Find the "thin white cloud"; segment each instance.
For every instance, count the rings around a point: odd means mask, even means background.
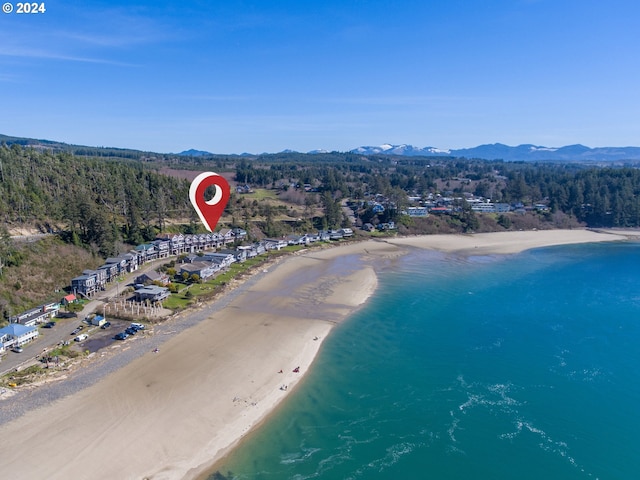
[[[176,29],[168,28],[140,13],[129,13],[121,9],[98,10],[94,9],[77,9],[68,11],[68,18],[65,24],[57,23],[39,27],[22,25],[0,31],[0,56],[45,59],[131,67],[136,65],[129,62],[116,61],[108,58],[125,48],[176,39]]]
[[[175,98],[190,100],[207,101],[214,102],[234,102],[255,101],[259,99],[259,97],[247,95],[220,95],[198,94],[191,95],[180,95]]]
[[[115,61],[102,58],[94,58],[70,55],[63,54],[52,51],[39,49],[19,48],[6,47],[0,46],[0,56],[8,57],[29,58],[34,58],[78,62],[110,65],[128,67],[136,67],[140,65]]]

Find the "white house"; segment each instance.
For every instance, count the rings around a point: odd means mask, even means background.
[[[214,275],[220,270],[220,266],[214,263],[203,261],[194,261],[196,262],[189,263],[182,265],[179,273],[181,274],[186,273],[190,276],[195,274],[199,276],[201,280],[206,280]]]
[[[276,239],[266,238],[260,242],[264,245],[266,250],[279,250],[282,248],[286,247],[288,245],[287,241],[280,239]]]
[[[21,346],[36,338],[39,334],[38,329],[34,326],[27,326],[16,323],[12,323],[0,330],[0,341],[6,349],[15,346]]]
[[[135,290],[135,296],[136,300],[141,302],[146,300],[155,301],[161,301],[170,296],[169,289],[165,287],[161,287],[154,285],[149,285],[151,286],[146,286],[139,289]]]
[[[209,252],[204,254],[202,258],[204,261],[208,261],[220,265],[221,269],[227,268],[236,261],[235,255],[228,253],[213,253]]]

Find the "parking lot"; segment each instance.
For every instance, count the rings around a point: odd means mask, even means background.
[[[130,326],[131,322],[123,320],[111,319],[108,321],[112,324],[109,327],[104,329],[96,326],[89,327],[89,338],[79,343],[79,348],[83,351],[95,352],[118,341],[114,339],[115,335],[123,331]],[[86,328],[81,332],[87,332]]]
[[[34,363],[46,352],[63,343],[67,343],[70,347],[79,352],[87,352],[94,353],[117,342],[122,342],[113,337],[130,326],[132,322],[125,320],[109,319],[111,325],[105,329],[89,324],[80,318],[73,317],[56,318],[54,324],[47,327],[43,326],[39,327],[39,336],[33,341],[23,345],[21,352],[9,351],[5,353],[0,364],[0,375],[4,374],[17,368],[21,369]],[[79,342],[74,340],[77,336],[87,334],[87,338]],[[137,335],[143,335],[140,331]]]

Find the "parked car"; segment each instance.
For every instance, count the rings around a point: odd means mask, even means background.
[[[145,326],[143,324],[137,323],[131,323],[130,328],[133,328],[137,330],[144,330]]]
[[[74,339],[76,342],[80,342],[85,340],[89,337],[88,336],[87,334],[81,334],[74,338]]]
[[[125,332],[120,332],[114,336],[114,339],[119,340],[125,340],[129,335]]]
[[[16,353],[20,353],[23,352],[23,348],[19,346],[16,346],[12,348],[12,351]]]
[[[55,322],[53,321],[52,321],[45,323],[43,326],[43,328],[51,328],[55,326]]]
[[[76,335],[81,331],[83,327],[81,326],[78,327],[71,332],[70,335]]]
[[[134,335],[136,334],[138,330],[134,328],[130,327],[129,327],[124,331],[129,335]]]
[[[107,321],[108,322],[103,323],[100,328],[103,329],[109,328],[111,326],[111,322]]]

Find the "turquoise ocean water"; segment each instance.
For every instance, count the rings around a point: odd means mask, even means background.
[[[617,243],[568,246],[539,249],[512,256],[460,257],[416,250],[379,274],[379,288],[367,305],[332,333],[302,385],[257,433],[251,436],[224,464],[219,472],[241,479],[391,479],[406,478],[437,479],[640,479],[640,243]]]

